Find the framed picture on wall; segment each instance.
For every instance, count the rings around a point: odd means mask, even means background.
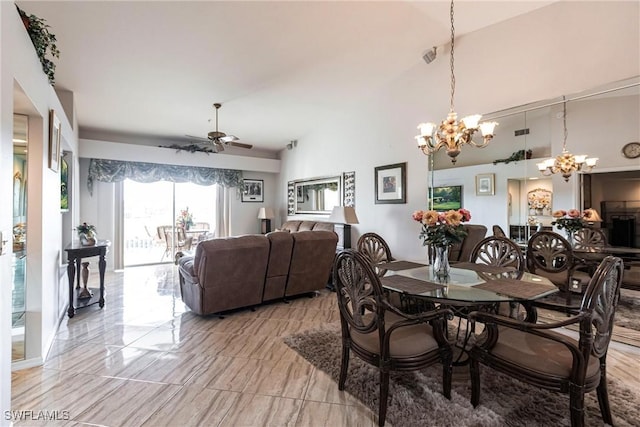
[[[65,159],[61,157],[60,162],[60,183],[61,203],[60,208],[62,212],[68,212],[69,208],[68,191],[68,165]]]
[[[489,195],[495,195],[495,174],[491,173],[486,174],[480,174],[476,175],[476,195],[480,196]]]
[[[242,202],[264,202],[263,184],[263,180],[248,179],[244,179],[244,186],[242,196]]]
[[[375,184],[375,204],[406,203],[406,163],[401,163],[377,167],[374,168]]]
[[[49,143],[48,164],[49,168],[55,172],[58,172],[59,168],[60,156],[60,143],[61,123],[56,115],[54,110],[52,108],[49,115]]]
[[[456,210],[462,208],[462,201],[463,187],[459,185],[454,186],[437,186],[433,188],[433,209],[437,211],[441,211]],[[431,200],[428,200],[428,206],[431,206]],[[428,194],[427,197],[429,199]]]

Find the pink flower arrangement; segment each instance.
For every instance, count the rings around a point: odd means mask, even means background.
[[[471,217],[471,213],[465,209],[460,209],[456,210],[451,210],[444,212],[438,212],[431,210],[423,211],[421,210],[413,212],[412,217],[414,220],[422,224],[422,229],[419,235],[423,240],[423,245],[448,246],[461,242],[467,233],[463,228],[462,223],[470,221]]]
[[[576,209],[571,209],[567,211],[563,210],[557,210],[552,213],[552,215],[555,219],[551,224],[556,226],[559,229],[565,229],[568,233],[572,233],[585,227],[585,222],[590,222],[599,221],[600,217],[594,209],[587,209],[582,213]]]

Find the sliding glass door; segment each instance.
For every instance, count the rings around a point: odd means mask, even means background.
[[[215,214],[216,186],[202,186],[190,183],[174,183],[163,181],[151,183],[140,183],[125,179],[123,188],[124,210],[124,238],[123,247],[124,267],[129,266],[173,262],[176,252],[194,250],[197,243],[214,232]]]

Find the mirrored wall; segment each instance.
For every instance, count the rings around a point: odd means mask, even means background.
[[[625,155],[623,148],[627,144],[640,141],[639,109],[640,78],[636,76],[627,80],[615,82],[575,94],[562,94],[557,97],[486,114],[482,119],[499,122],[495,136],[488,146],[482,149],[464,146],[455,166],[441,149],[434,157],[434,182],[438,185],[461,184],[456,175],[463,175],[462,168],[471,167],[464,187],[470,187],[474,173],[495,173],[495,217],[496,223],[514,229],[514,239],[526,239],[532,230],[550,227],[554,209],[593,208],[600,212],[608,206],[635,206],[634,202],[640,198],[636,191],[626,189],[632,187],[637,189],[640,176],[640,158],[632,159]],[[573,173],[566,183],[559,174],[545,175],[538,170],[537,163],[561,154],[566,129],[566,149],[573,154],[600,158],[594,170]],[[589,183],[611,181],[606,175],[616,180],[612,187],[617,191],[604,192]],[[473,188],[466,188],[465,195],[468,204],[476,194]],[[614,235],[611,221],[606,220],[600,225]],[[476,200],[476,211],[485,199]],[[566,101],[566,117],[563,110],[563,95]],[[617,176],[613,173],[624,171],[629,174]],[[506,211],[502,211],[503,199],[508,206]],[[585,177],[597,177],[597,180],[586,180]],[[635,186],[627,183],[635,181]],[[640,235],[635,239],[640,243]]]
[[[27,174],[28,138],[28,116],[14,113],[13,156],[13,205],[12,268],[12,355],[12,361],[23,360],[25,356],[26,303],[26,247],[27,225],[27,184],[28,178]]]

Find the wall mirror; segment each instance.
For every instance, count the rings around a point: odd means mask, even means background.
[[[314,214],[329,215],[334,207],[341,205],[342,195],[342,189],[341,176],[334,176],[330,177],[316,178],[305,180],[299,180],[294,183],[294,197],[295,214]]]

